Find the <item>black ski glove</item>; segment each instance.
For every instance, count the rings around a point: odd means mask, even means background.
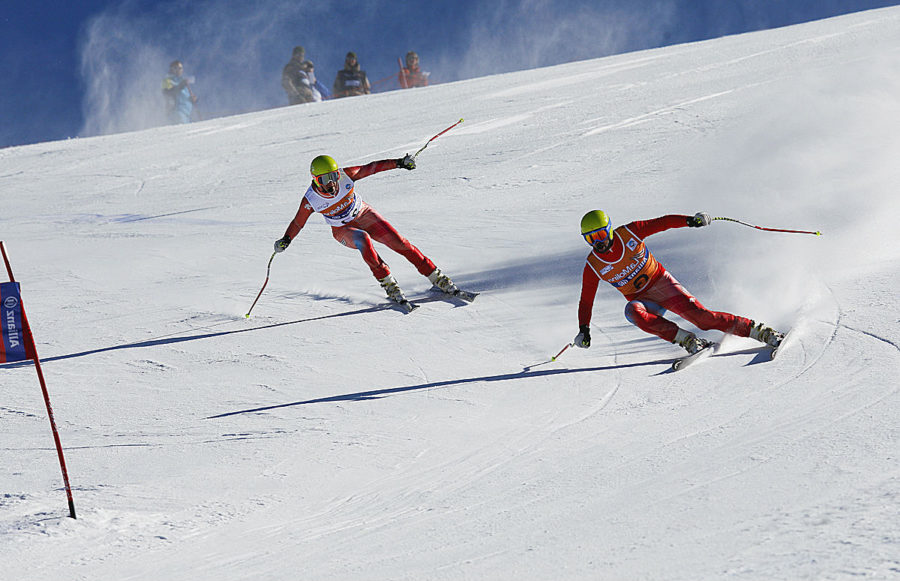
[[[407,153],[404,157],[396,160],[397,167],[409,170],[412,170],[416,168],[416,163],[414,157],[408,154]]]
[[[690,227],[700,227],[707,226],[711,223],[711,219],[708,213],[702,212],[698,212],[692,217],[687,217],[687,225]]]
[[[290,244],[292,240],[286,236],[282,238],[275,241],[274,246],[274,251],[277,253],[283,252]]]
[[[590,329],[588,325],[580,325],[579,328],[579,332],[573,341],[574,345],[581,348],[586,348],[590,347],[591,343]]]

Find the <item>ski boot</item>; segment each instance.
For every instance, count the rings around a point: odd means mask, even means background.
[[[401,304],[408,302],[393,275],[389,274],[385,277],[378,280],[381,286],[385,291],[388,299],[397,303]]]
[[[698,337],[693,333],[679,329],[673,342],[684,348],[689,354],[694,354],[703,349],[711,345],[712,343],[704,338]]]
[[[459,294],[459,290],[449,277],[441,272],[437,267],[431,274],[427,277],[432,284],[446,294],[455,295]]]
[[[771,347],[775,348],[779,346],[781,342],[784,338],[784,334],[776,331],[772,328],[764,325],[763,323],[755,323],[751,322],[751,328],[749,337],[753,339],[766,344]]]

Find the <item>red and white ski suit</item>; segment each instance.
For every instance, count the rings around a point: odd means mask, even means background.
[[[643,241],[648,236],[673,228],[687,227],[687,215],[668,215],[647,221],[635,221],[615,229],[612,247],[602,255],[592,250],[584,267],[581,296],[578,311],[579,325],[589,325],[591,318],[594,298],[601,279],[609,283],[622,293],[628,301],[624,310],[627,320],[644,331],[670,342],[674,341],[679,326],[661,316],[670,310],[703,330],[713,329],[744,337],[749,336],[752,323],[750,319],[723,312],[710,311],[697,301],[654,257]]]
[[[372,162],[361,166],[353,166],[340,169],[340,177],[337,193],[333,195],[323,191],[313,182],[305,193],[298,211],[285,232],[286,237],[293,239],[304,226],[311,215],[316,212],[321,213],[332,228],[333,237],[344,246],[358,249],[376,279],[381,279],[390,274],[390,269],[374,248],[373,239],[387,246],[409,260],[423,276],[427,276],[435,270],[436,265],[406,239],[388,222],[355,193],[355,182],[371,175],[399,167],[396,160],[389,159]]]

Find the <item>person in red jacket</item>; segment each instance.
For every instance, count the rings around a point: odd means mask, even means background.
[[[754,339],[774,347],[780,343],[784,335],[765,325],[737,315],[709,310],[694,297],[657,261],[644,242],[646,237],[674,228],[707,226],[710,222],[709,214],[701,212],[693,216],[669,215],[646,221],[635,221],[613,229],[608,216],[602,210],[594,210],[584,215],[581,222],[581,231],[585,240],[592,248],[583,271],[581,296],[578,310],[579,332],[574,341],[575,346],[586,348],[591,345],[590,324],[594,297],[601,279],[610,284],[622,293],[628,302],[625,308],[626,319],[640,329],[684,348],[691,354],[711,344],[662,316],[668,309],[703,330],[717,330],[725,333]]]
[[[409,304],[387,265],[374,248],[373,239],[387,246],[404,257],[435,286],[447,294],[454,294],[459,292],[452,280],[441,272],[432,261],[406,239],[388,222],[356,193],[355,182],[377,173],[398,168],[412,170],[416,167],[414,157],[408,154],[404,158],[375,161],[364,165],[340,168],[333,158],[323,154],[313,159],[310,167],[312,182],[306,191],[296,214],[286,230],[284,236],[274,243],[275,253],[284,251],[306,223],[309,217],[315,212],[321,213],[332,228],[333,237],[344,246],[357,249],[386,293],[389,299],[400,304]]]

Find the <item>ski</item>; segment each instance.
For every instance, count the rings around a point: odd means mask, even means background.
[[[439,295],[436,296],[443,298],[457,298],[469,303],[473,302],[480,293],[463,290],[458,288],[452,292],[445,292],[435,285],[430,289]]]
[[[716,343],[710,343],[709,345],[692,354],[675,360],[671,365],[673,371],[678,371],[706,358],[714,353],[719,344]]]
[[[457,298],[467,303],[471,303],[479,293],[475,293],[458,289],[456,292],[448,293],[435,289],[439,294],[433,297],[429,297],[418,299],[422,301],[429,302],[436,300]],[[399,301],[395,301],[391,300],[388,304],[389,307],[407,314],[412,312],[422,306],[418,303],[405,299]]]
[[[393,309],[398,310],[406,314],[410,313],[419,308],[419,305],[410,301],[405,299],[398,301],[392,301],[387,306]]]
[[[770,356],[773,360],[783,347],[784,347],[792,333],[793,329],[789,329],[777,346],[771,349]]]
[[[461,289],[457,289],[454,293],[449,293],[449,296],[459,298],[467,302],[473,302],[479,293],[475,293],[467,291]]]

